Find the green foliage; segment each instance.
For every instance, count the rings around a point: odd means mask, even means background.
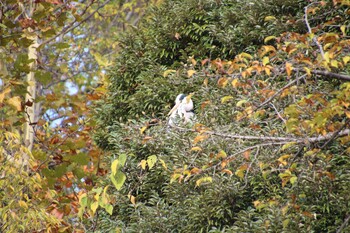
[[[267,35],[278,35],[285,30],[303,30],[299,24],[286,23],[287,19],[299,18],[305,1],[220,1],[206,0],[204,1],[165,1],[161,4],[150,8],[137,28],[133,28],[118,38],[120,49],[113,68],[109,71],[111,95],[103,103],[103,108],[98,110],[99,117],[105,126],[115,125],[114,121],[124,122],[128,119],[139,118],[145,114],[159,116],[164,112],[164,108],[170,106],[177,93],[185,93],[192,92],[198,84],[195,79],[189,79],[180,72],[174,76],[164,77],[163,74],[166,69],[179,68],[191,56],[197,59],[204,58],[231,58],[243,50],[250,51],[255,51],[258,44],[262,42]],[[106,131],[97,135],[97,140],[102,147],[107,147]],[[265,21],[265,17],[272,15],[276,18],[274,22]],[[143,99],[143,104],[135,104],[139,99]]]
[[[118,154],[128,154],[123,166],[112,168],[112,174],[117,170],[126,175],[113,192],[117,197],[111,217],[103,215],[98,229],[105,232],[116,228],[129,232],[247,232],[310,232],[334,232],[340,229],[348,230],[349,198],[346,191],[349,186],[349,97],[349,80],[348,29],[343,27],[349,20],[349,6],[330,1],[309,4],[306,9],[311,35],[306,25],[304,1],[209,1],[164,1],[161,5],[152,7],[138,28],[133,28],[119,38],[120,51],[109,73],[110,78],[109,95],[96,109],[100,130],[95,137],[100,147]],[[193,92],[197,120],[189,125],[172,128],[167,126],[165,114],[169,111],[177,94]],[[327,16],[318,14],[323,10],[329,10]],[[337,21],[338,27],[328,26]]]

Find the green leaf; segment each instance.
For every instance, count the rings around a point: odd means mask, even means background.
[[[113,212],[113,206],[111,204],[107,204],[105,207],[106,212],[110,214],[111,216]]]
[[[290,178],[290,182],[292,185],[297,181],[297,177],[295,176],[294,176]]]
[[[76,155],[69,156],[69,160],[73,162],[75,162],[80,165],[87,165],[89,161],[89,157],[88,155],[83,153],[80,153]]]
[[[88,200],[87,195],[88,194],[84,193],[79,197],[79,201],[81,208],[85,208],[87,206]]]
[[[111,174],[110,177],[111,180],[117,190],[120,190],[124,183],[126,179],[126,177],[124,173],[120,171],[117,171],[115,175]]]
[[[52,76],[50,72],[46,72],[41,70],[37,70],[35,73],[35,76],[38,81],[44,85],[45,85],[49,84],[52,80]]]
[[[120,154],[119,157],[118,156],[120,166],[123,167],[125,164],[127,157],[127,155],[125,154]]]
[[[54,45],[57,49],[65,49],[70,47],[71,46],[67,43],[61,42],[57,43]]]
[[[98,201],[96,201],[90,205],[92,206],[90,207],[93,213],[94,215],[98,207],[99,206]]]
[[[147,163],[150,170],[155,164],[157,160],[157,156],[156,155],[152,155],[147,158]]]

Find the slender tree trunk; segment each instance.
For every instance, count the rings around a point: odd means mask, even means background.
[[[35,125],[38,120],[39,110],[39,103],[35,103],[36,94],[37,90],[37,85],[35,77],[35,73],[34,73],[36,69],[37,63],[36,64],[38,54],[37,49],[39,45],[37,35],[32,37],[33,43],[29,46],[28,51],[28,55],[29,59],[34,59],[30,64],[30,71],[27,75],[26,80],[28,84],[26,97],[25,100],[26,105],[25,106],[26,117],[26,121],[24,129],[24,142],[29,151],[33,150],[34,134],[34,129]],[[23,157],[22,165],[27,165],[29,158],[28,154],[25,154]]]

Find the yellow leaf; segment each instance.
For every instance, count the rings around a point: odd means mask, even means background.
[[[218,159],[222,158],[226,158],[227,156],[226,152],[222,150],[220,150],[217,155],[216,158]]]
[[[273,46],[269,45],[265,45],[267,46],[262,46],[262,52],[260,53],[260,57],[262,57],[266,54],[270,52],[275,52],[276,50]]]
[[[306,72],[309,78],[310,76],[311,78],[311,71],[308,67],[304,67],[304,69]]]
[[[276,36],[269,36],[264,39],[264,43],[266,43],[271,40],[276,38]]]
[[[227,102],[232,99],[234,98],[231,96],[226,96],[221,98],[221,102],[222,104]]]
[[[235,175],[242,179],[244,178],[244,171],[242,170],[237,170],[235,173]]]
[[[285,155],[282,155],[281,157],[277,159],[282,165],[286,166],[288,164],[286,160],[292,156],[288,154]]]
[[[161,164],[165,169],[166,170],[167,170],[167,166],[164,160],[160,159],[158,160],[162,163]]]
[[[291,63],[286,62],[286,71],[289,78],[291,75],[291,71],[292,73],[293,68]]]
[[[266,16],[264,19],[264,21],[268,22],[266,21],[272,21],[276,20],[276,17],[272,16]]]
[[[231,83],[232,87],[237,87],[238,85],[238,80],[236,77]]]
[[[168,70],[164,71],[163,76],[163,77],[167,77],[170,73],[173,73],[177,71],[175,70],[169,69],[171,70]]]
[[[329,52],[325,52],[324,57],[325,60],[328,64],[330,61],[330,53]]]
[[[187,73],[188,77],[192,77],[195,72],[196,74],[196,71],[194,70],[188,70]]]
[[[350,60],[350,56],[346,56],[342,58],[343,60],[344,65],[346,65]],[[1,102],[1,101],[0,100],[0,102]]]
[[[140,134],[143,134],[148,127],[147,126],[143,126],[140,130]]]
[[[246,53],[242,52],[244,53],[242,53],[238,55],[244,58],[252,59],[253,58],[250,54]]]
[[[269,62],[269,57],[265,56],[262,60],[262,62],[264,66],[268,64],[270,61]]]
[[[340,28],[343,34],[343,36],[346,36],[346,25],[342,25]]]
[[[337,68],[338,68],[338,61],[336,60],[331,60],[331,66]]]
[[[2,103],[6,95],[11,92],[11,90],[9,87],[7,88],[2,92],[0,94],[0,103]]]
[[[281,149],[282,151],[287,149],[292,146],[296,144],[296,142],[292,142],[288,143],[284,145],[283,146]]]
[[[134,196],[130,194],[129,193],[128,197],[131,203],[134,205],[136,204],[136,200],[135,196]]]
[[[264,69],[267,75],[270,76],[271,75],[271,71],[270,68],[266,67],[264,68],[266,69]]]
[[[193,147],[192,146],[191,151],[199,152],[197,151],[202,151],[202,148],[198,147]]]
[[[141,160],[140,164],[139,164],[144,171],[146,168],[147,161],[145,160]]]
[[[212,177],[205,177],[201,178],[196,181],[196,185],[197,187],[201,185],[203,183],[211,183],[212,181]]]
[[[21,200],[19,201],[18,202],[21,208],[22,207],[24,209],[28,209],[28,207],[27,203]]]
[[[21,111],[22,108],[21,103],[21,98],[19,96],[15,96],[11,98],[8,100],[8,103],[13,106],[18,110],[16,111]]]
[[[203,85],[206,87],[208,87],[208,78],[205,78],[203,82]]]
[[[247,100],[241,100],[237,102],[236,105],[237,107],[241,107],[243,104],[247,102]]]

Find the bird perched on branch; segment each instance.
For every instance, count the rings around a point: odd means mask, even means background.
[[[186,96],[185,94],[180,94],[176,97],[175,104],[175,105],[168,114],[169,118],[168,125],[172,126],[176,125],[182,121],[184,123],[192,122],[193,116],[194,118],[193,106],[193,102],[191,98],[194,94],[190,94]]]

